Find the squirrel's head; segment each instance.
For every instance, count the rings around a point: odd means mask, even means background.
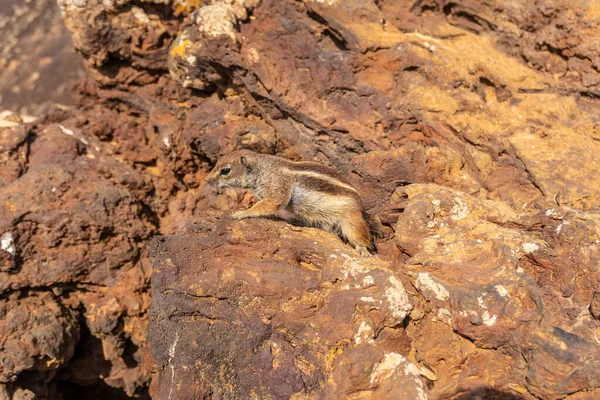
[[[251,175],[256,166],[256,161],[257,155],[251,151],[247,150],[237,150],[219,159],[215,166],[205,179],[211,185],[221,188],[225,187],[244,188],[249,188],[251,184]]]

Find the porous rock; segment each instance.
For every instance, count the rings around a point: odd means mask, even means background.
[[[0,193],[0,289],[3,312],[0,379],[12,396],[20,396],[27,392],[43,398],[55,398],[65,393],[57,390],[57,382],[67,380],[84,388],[106,384],[132,395],[148,381],[148,375],[127,360],[142,357],[136,348],[144,346],[146,333],[146,312],[149,305],[149,295],[143,291],[149,280],[148,264],[141,259],[144,249],[140,242],[148,239],[155,228],[151,216],[143,208],[152,185],[120,163],[102,154],[101,144],[74,126],[73,121],[65,121],[34,129],[15,116],[2,126],[2,162],[13,167],[11,173],[3,175],[4,184]],[[86,355],[101,350],[103,364],[92,364]],[[75,349],[82,343],[88,343],[87,353]]]
[[[600,282],[600,238],[598,160],[600,131],[598,121],[598,3],[583,1],[320,1],[140,1],[60,0],[63,18],[92,78],[76,87],[77,109],[59,109],[32,124],[25,116],[2,114],[0,128],[0,254],[2,295],[11,310],[34,309],[44,316],[59,310],[43,327],[57,339],[8,357],[15,366],[0,389],[6,396],[141,395],[153,373],[152,394],[157,397],[224,396],[359,398],[516,398],[581,399],[599,397],[597,293]],[[233,222],[225,216],[254,202],[249,193],[207,188],[203,179],[219,157],[239,147],[296,159],[319,161],[335,168],[361,191],[368,211],[379,214],[387,230],[375,259],[361,259],[335,236],[270,220]],[[152,243],[154,270],[152,318],[148,332],[149,262],[146,246],[155,232],[164,235]],[[375,282],[365,287],[362,267]],[[16,329],[6,339],[17,344]],[[57,360],[46,366],[46,353]],[[30,326],[43,325],[33,315]]]

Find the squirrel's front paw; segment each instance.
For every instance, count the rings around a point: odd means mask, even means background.
[[[240,220],[248,217],[247,213],[244,211],[237,211],[231,214],[232,218],[237,219],[235,220]]]
[[[355,248],[359,255],[365,257],[371,257],[372,255],[365,247],[361,246],[356,246]]]

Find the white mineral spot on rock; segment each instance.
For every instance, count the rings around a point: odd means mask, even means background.
[[[484,302],[482,296],[478,297],[478,302],[479,306],[483,308],[483,309],[487,309],[487,307]]]
[[[496,285],[495,288],[499,295],[503,297],[508,297],[509,295],[509,294],[507,290],[504,286],[500,285]]]
[[[360,344],[364,341],[372,342],[372,334],[373,330],[371,326],[364,321],[362,321],[355,335],[354,336],[354,340],[356,344]]]
[[[325,4],[329,6],[333,6],[334,5],[337,3],[337,0],[315,0],[316,2],[321,4]]]
[[[406,362],[406,358],[397,353],[392,352],[384,355],[382,361],[376,364],[371,374],[370,379],[371,384],[378,382],[383,378],[387,378],[397,370],[400,365]]]
[[[417,366],[412,363],[408,363],[405,367],[404,372],[406,376],[420,376],[420,372]]]
[[[562,230],[563,226],[568,225],[570,225],[570,222],[565,220],[560,224],[559,224],[555,230],[555,233],[560,234],[560,233]]]
[[[529,243],[524,243],[522,246],[523,251],[527,254],[531,253],[535,251],[539,250],[539,248],[538,244],[531,242]]]
[[[429,223],[428,221],[427,227],[430,228],[430,229],[435,227],[436,226],[436,222],[434,221],[430,221]]]
[[[467,205],[463,200],[459,198],[454,198],[455,203],[451,210],[451,219],[454,220],[459,220],[463,219],[467,217],[469,213],[469,209]]]
[[[390,276],[389,281],[393,286],[388,288],[385,293],[389,306],[390,313],[401,322],[406,317],[413,307],[409,300],[408,295],[402,283],[392,276]]]
[[[421,373],[418,367],[412,363],[407,363],[404,369],[405,376],[412,378],[415,385],[415,389],[417,393],[417,396],[415,400],[429,400],[424,389],[423,383],[420,377]]]
[[[449,297],[449,293],[447,289],[441,284],[435,281],[429,273],[425,272],[422,272],[417,275],[416,285],[419,290],[426,288],[434,293],[435,297],[439,300],[446,301]]]
[[[410,43],[405,43],[398,45],[396,48],[396,50],[401,51],[403,51],[412,46],[411,45]]]
[[[20,116],[23,122],[26,123],[31,123],[37,120],[37,117],[25,114],[21,114]]]
[[[0,128],[10,128],[14,127],[19,126],[21,121],[22,121],[21,117],[15,113],[9,110],[3,110],[5,111],[0,111]]]
[[[195,65],[197,60],[196,56],[191,55],[186,58],[187,63],[193,66]]]
[[[14,255],[16,250],[15,249],[13,242],[14,242],[14,237],[13,239],[12,233],[8,232],[4,234],[0,240],[0,245],[1,249],[7,252],[12,255]]]
[[[174,366],[172,363],[173,359],[175,355],[176,347],[178,343],[179,337],[179,333],[177,330],[174,341],[172,344],[169,349],[169,355],[168,364],[171,370],[171,387],[169,393],[168,399],[170,400],[172,395],[174,384]]]
[[[260,59],[260,57],[257,50],[254,48],[250,48],[247,52],[248,58],[251,63],[258,63]]]
[[[151,21],[150,20],[148,16],[144,11],[144,10],[139,7],[135,6],[131,7],[131,11],[134,16],[140,23],[147,24]]]
[[[87,0],[58,0],[58,4],[62,12],[69,10],[69,11],[75,8],[82,8],[86,6],[87,6]]]
[[[451,317],[452,315],[450,311],[444,308],[440,308],[439,310],[438,308],[437,318],[443,322],[449,325],[451,324]]]
[[[563,226],[563,223],[562,223],[560,224],[559,224],[555,230],[556,235],[557,234],[560,234],[561,231]]]
[[[199,31],[204,32],[214,37],[222,35],[229,35],[234,41],[236,37],[234,25],[237,21],[236,13],[232,6],[220,3],[205,6],[197,10],[196,19],[196,24],[198,25]]]
[[[62,125],[59,125],[59,127],[63,133],[64,133],[71,136],[74,135],[74,132],[71,130],[67,128]]]
[[[170,148],[170,141],[168,136],[167,136],[163,138],[163,144],[166,146],[164,147]]]
[[[554,214],[555,210],[554,208],[549,208],[551,209],[547,209],[545,213],[546,216],[550,216]]]
[[[372,276],[368,275],[363,278],[363,285],[365,286],[369,286],[374,284],[374,278]]]
[[[19,126],[19,123],[17,122],[2,120],[0,120],[0,128],[10,128],[14,127]]]
[[[344,279],[347,279],[349,275],[355,278],[357,274],[365,273],[366,269],[360,263],[348,255],[343,253],[340,255],[345,258],[343,266],[342,271],[344,275]]]
[[[370,296],[364,296],[360,298],[361,301],[368,302],[375,302],[374,298]]]
[[[497,319],[497,315],[489,315],[491,314],[487,311],[485,311],[482,315],[482,322],[487,326],[491,326],[495,324]]]

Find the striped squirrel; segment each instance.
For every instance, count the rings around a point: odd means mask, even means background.
[[[248,209],[232,213],[232,217],[238,219],[274,216],[300,225],[319,228],[334,233],[354,247],[360,255],[366,256],[376,251],[376,240],[383,237],[383,228],[378,218],[368,215],[363,206],[359,192],[330,168],[316,162],[295,162],[276,156],[260,154],[247,150],[237,150],[219,159],[216,165],[205,179],[209,184],[222,188],[226,187],[250,189],[254,194],[258,202]]]

